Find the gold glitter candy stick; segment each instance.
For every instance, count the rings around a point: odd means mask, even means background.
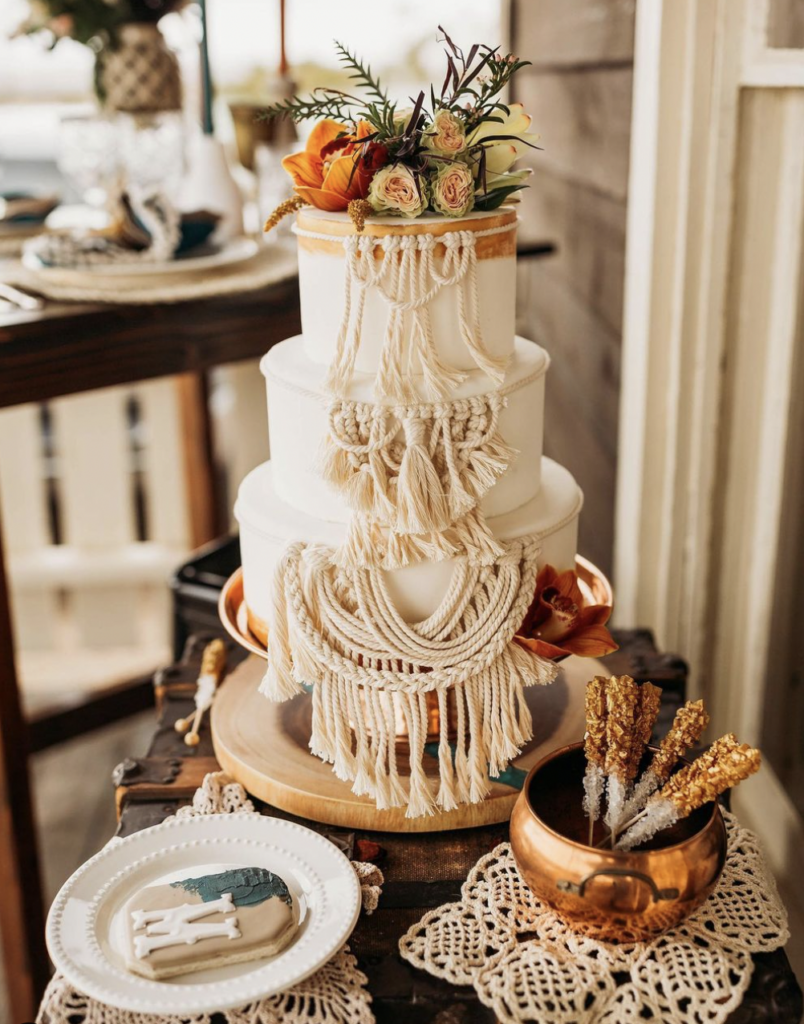
[[[605,782],[604,770],[606,753],[607,679],[599,675],[587,683],[585,698],[586,723],[585,742],[586,769],[584,779],[584,793],[583,808],[589,819],[589,845],[593,842],[594,824],[599,817]]]
[[[610,678],[607,689],[606,750],[604,770],[608,780],[608,804],[605,820],[612,833],[613,845],[618,822],[622,820],[622,813],[627,793],[629,765],[638,705],[638,686],[632,678],[628,675]]]
[[[728,734],[716,741],[708,751],[673,776],[660,791],[651,796],[645,809],[630,826],[617,845],[618,849],[628,850],[648,840],[656,833],[683,818],[756,772],[761,764],[761,752],[745,744],[740,744],[732,734]]]
[[[670,776],[671,771],[688,750],[698,742],[710,721],[702,700],[688,702],[677,711],[672,726],[662,741],[648,768],[640,779],[627,803],[623,813],[627,821],[644,807],[648,799]]]
[[[632,781],[636,778],[646,747],[649,742],[659,713],[662,693],[661,689],[649,682],[645,682],[638,689],[636,720],[629,757],[627,772],[628,781]]]

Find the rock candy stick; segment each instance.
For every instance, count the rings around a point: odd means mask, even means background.
[[[627,770],[628,781],[632,781],[636,778],[646,747],[650,740],[659,713],[662,694],[661,689],[647,681],[638,687],[636,718]]]
[[[610,678],[607,688],[606,753],[604,768],[608,781],[608,803],[605,821],[614,834],[618,822],[622,821],[622,813],[627,794],[629,766],[638,706],[638,686],[632,678],[628,675]]]
[[[662,741],[650,765],[636,785],[623,813],[627,821],[644,807],[649,797],[664,783],[668,780],[673,769],[686,752],[698,742],[709,723],[709,717],[702,700],[687,702],[677,711],[670,729]]]
[[[695,761],[678,772],[659,791],[651,796],[645,809],[630,826],[617,844],[618,849],[628,850],[648,840],[659,831],[672,825],[756,772],[761,764],[761,752],[745,744],[740,744],[732,733],[719,739]]]
[[[608,680],[602,676],[597,676],[587,684],[585,698],[586,726],[584,749],[586,758],[586,768],[584,778],[584,792],[583,809],[589,819],[589,845],[593,842],[594,824],[599,817],[605,782],[606,730],[607,701],[606,694]]]

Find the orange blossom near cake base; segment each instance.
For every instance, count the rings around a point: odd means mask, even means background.
[[[374,171],[384,162],[387,155],[385,147],[369,142],[364,153],[357,157],[356,150],[361,144],[360,140],[374,133],[373,127],[366,121],[359,122],[354,133],[350,133],[349,126],[330,119],[325,119],[317,123],[309,137],[304,151],[284,157],[281,165],[293,178],[295,193],[319,209],[331,212],[346,210],[350,201],[366,197]]]
[[[574,654],[584,657],[601,657],[618,649],[606,626],[612,610],[608,605],[585,606],[576,573],[570,569],[559,574],[551,565],[545,565],[538,574],[534,599],[516,637],[518,643],[537,654],[552,659]]]

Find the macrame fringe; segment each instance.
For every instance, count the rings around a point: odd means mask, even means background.
[[[493,393],[450,402],[389,408],[343,400],[334,403],[330,410],[330,431],[325,443],[321,469],[323,477],[343,495],[356,517],[345,551],[338,558],[338,563],[352,568],[379,565],[392,569],[428,557],[452,557],[458,550],[483,565],[501,553],[477,507],[482,498],[506,471],[517,454],[498,434],[499,416],[505,404],[504,396]],[[390,535],[385,544],[370,526],[368,536],[352,537],[356,530],[364,531],[370,523],[386,528]],[[402,541],[399,535],[418,538]]]
[[[505,551],[505,547],[493,536],[481,511],[475,507],[453,526],[442,532],[435,531],[427,534],[407,534],[381,528],[373,519],[355,513],[349,521],[345,542],[333,554],[333,563],[343,569],[350,570],[369,569],[379,567],[387,570],[400,568],[426,560],[437,562],[463,555],[471,565],[481,566],[493,564]]]
[[[467,230],[440,235],[387,235],[380,238],[351,234],[343,239],[346,263],[344,312],[337,340],[335,357],[326,380],[327,387],[334,395],[343,395],[351,380],[361,342],[366,291],[371,288],[382,296],[389,310],[375,387],[377,396],[400,402],[409,401],[417,396],[410,382],[410,366],[418,363],[428,394],[442,399],[465,378],[465,374],[443,362],[437,351],[428,307],[438,293],[449,286],[456,288],[458,331],[476,365],[499,385],[503,380],[509,359],[491,356],[484,344],[480,325],[475,235]],[[440,244],[446,249],[439,269],[434,252]],[[374,257],[377,246],[383,250],[381,259]],[[406,325],[410,327],[406,352]]]
[[[382,573],[376,568],[345,571],[334,566],[331,549],[298,544],[291,547],[277,570],[269,665],[260,690],[273,700],[285,700],[297,693],[301,679],[313,685],[311,752],[331,764],[337,777],[352,783],[353,793],[370,796],[380,809],[405,806],[407,817],[417,817],[486,799],[492,777],[498,776],[531,738],[532,723],[523,688],[553,681],[557,666],[512,642],[533,595],[538,549],[533,539],[509,544],[492,565],[472,567],[462,562],[456,569],[451,586],[437,612],[415,627],[405,623],[392,606]],[[427,691],[437,692],[441,726],[437,742],[439,780],[436,793],[431,789],[424,763],[428,734]],[[409,740],[408,783],[403,783],[396,757],[396,735],[399,722],[404,722]]]

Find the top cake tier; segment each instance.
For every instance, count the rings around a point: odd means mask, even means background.
[[[305,351],[311,361],[331,367],[340,348],[354,346],[353,371],[376,374],[391,330],[397,332],[393,357],[403,374],[415,377],[423,375],[423,352],[430,347],[430,366],[441,364],[455,370],[475,370],[487,356],[489,362],[504,363],[513,353],[515,331],[516,251],[516,213],[510,208],[453,219],[428,214],[412,221],[393,217],[368,217],[359,236],[348,215],[305,208],[298,213],[295,231],[298,241],[302,329]]]

